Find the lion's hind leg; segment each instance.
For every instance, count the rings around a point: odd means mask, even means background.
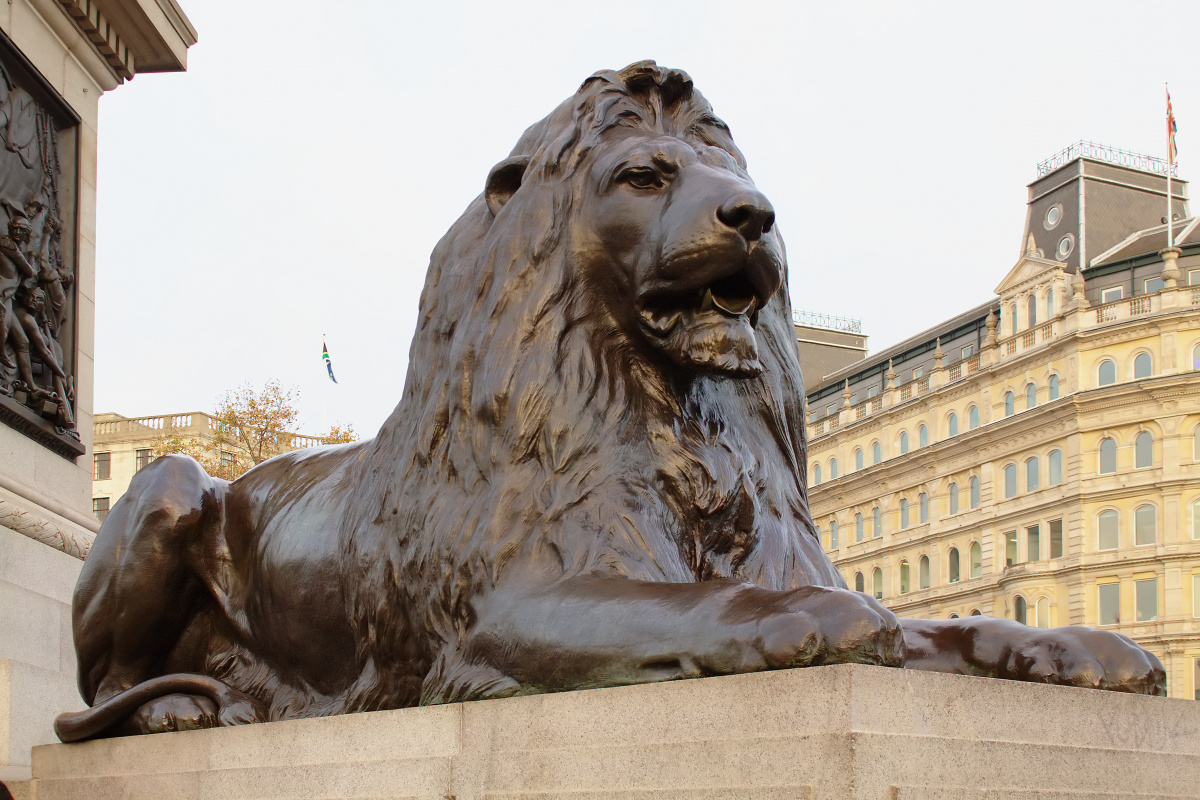
[[[73,601],[73,624],[81,692],[86,702],[99,704],[167,672],[204,673],[205,669],[194,657],[177,655],[179,641],[194,629],[204,610],[215,606],[210,589],[217,577],[205,554],[219,552],[223,538],[225,484],[209,477],[195,460],[185,456],[164,456],[139,471],[104,523],[83,568]],[[207,644],[194,640],[188,650],[202,654]]]

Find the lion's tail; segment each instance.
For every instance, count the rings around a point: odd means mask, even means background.
[[[95,737],[125,721],[145,703],[173,694],[189,694],[207,697],[218,706],[218,717],[222,725],[262,720],[257,701],[220,681],[204,675],[179,673],[156,677],[132,687],[88,709],[59,715],[54,724],[55,732],[63,743],[76,742]]]

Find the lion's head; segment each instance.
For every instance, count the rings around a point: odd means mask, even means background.
[[[539,142],[529,133],[518,147],[530,146],[532,153],[517,153],[496,167],[489,176],[485,196],[490,210],[497,219],[528,177],[535,183],[555,173],[572,180],[571,212],[559,243],[580,279],[632,341],[643,343],[683,368],[744,377],[761,372],[755,330],[760,311],[782,285],[783,255],[770,202],[753,186],[725,123],[719,120],[685,74],[643,62],[616,73],[602,71],[585,83],[572,104],[574,126],[567,136]]]

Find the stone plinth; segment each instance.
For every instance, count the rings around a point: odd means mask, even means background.
[[[965,800],[972,798],[1200,798],[1200,703],[862,666],[835,666],[422,708],[34,748],[30,795],[38,800],[103,800],[119,798],[258,800],[355,798],[441,800],[668,800],[800,800],[808,798],[938,798]]]

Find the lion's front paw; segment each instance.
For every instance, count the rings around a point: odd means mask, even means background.
[[[1028,634],[1012,648],[1004,662],[998,665],[997,677],[1162,696],[1166,696],[1164,668],[1158,658],[1122,634],[1073,626],[1051,630],[1030,629]]]
[[[863,663],[890,666],[904,666],[904,635],[897,618],[879,603],[865,594],[845,590],[808,587],[789,593],[787,610],[766,616],[759,624],[761,650],[770,668],[798,667],[840,663]]]

